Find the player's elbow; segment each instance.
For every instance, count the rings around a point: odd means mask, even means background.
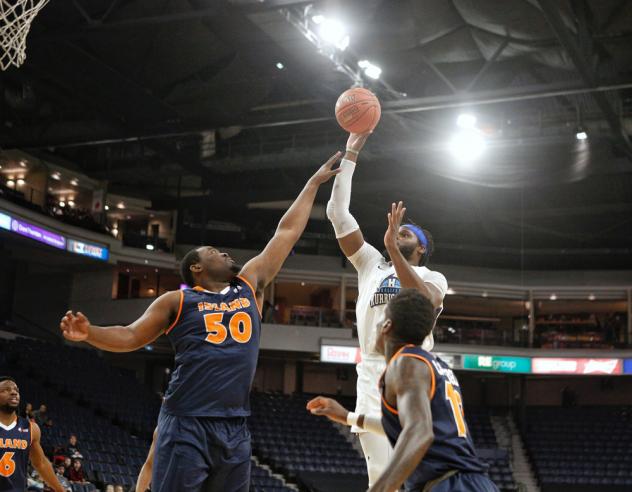
[[[335,222],[336,216],[336,210],[335,203],[334,201],[330,199],[327,204],[326,209],[326,215],[330,222]]]
[[[422,422],[419,422],[412,425],[410,429],[411,438],[414,442],[418,443],[419,448],[427,449],[431,446],[434,441],[435,437],[433,432],[432,427]]]

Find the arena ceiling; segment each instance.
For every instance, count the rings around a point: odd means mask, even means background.
[[[183,240],[258,246],[274,226],[280,211],[320,162],[344,145],[345,137],[332,118],[335,99],[353,83],[344,67],[356,67],[358,60],[369,59],[383,69],[380,81],[363,80],[382,100],[383,118],[367,146],[354,180],[352,208],[369,239],[381,243],[388,203],[404,199],[413,219],[434,232],[438,262],[514,268],[632,268],[632,97],[632,3],[625,0],[362,0],[305,2],[289,0],[52,0],[39,16],[29,36],[27,61],[23,67],[0,73],[0,148],[18,148],[75,164],[89,176],[107,181],[111,192],[149,197],[157,208],[179,208]],[[469,166],[459,165],[444,149],[462,110],[475,113],[490,143],[483,157]],[[318,13],[343,19],[352,41],[336,62],[321,54],[300,30],[300,23]],[[301,247],[314,252],[337,251],[328,222],[313,219]],[[574,136],[580,126],[588,132],[588,141],[578,142]],[[214,230],[200,229],[210,222]]]

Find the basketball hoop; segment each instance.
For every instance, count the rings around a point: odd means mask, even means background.
[[[31,24],[35,17],[43,7],[47,4],[49,0],[0,0],[0,70],[5,70],[11,66],[20,67],[26,59],[26,39],[30,30]]]

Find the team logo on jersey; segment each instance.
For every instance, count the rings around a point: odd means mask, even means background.
[[[400,281],[394,273],[384,279],[370,301],[370,307],[380,306],[388,303],[394,296],[398,294],[401,289]]]

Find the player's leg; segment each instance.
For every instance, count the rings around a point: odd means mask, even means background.
[[[151,488],[152,492],[201,492],[208,477],[210,467],[207,458],[207,452],[206,441],[203,428],[196,418],[190,417],[177,417],[161,412],[159,417],[154,455],[154,462],[152,471]]]
[[[208,437],[212,436],[212,441],[209,445],[210,449],[211,470],[206,492],[248,492],[250,485],[251,461],[251,436],[247,426],[245,418],[229,418],[225,419],[208,419],[205,425]]]
[[[392,448],[387,438],[381,435],[366,432],[359,434],[359,437],[367,465],[367,469],[369,480],[369,486],[375,483],[386,467],[392,454]]]

